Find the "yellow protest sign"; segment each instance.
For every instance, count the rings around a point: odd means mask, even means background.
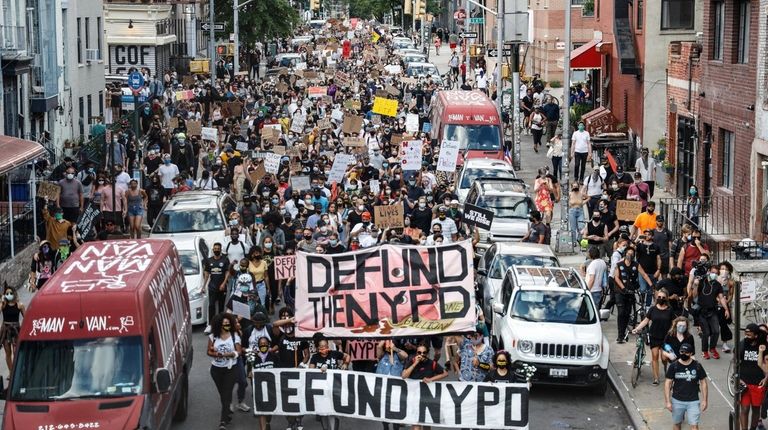
[[[389,99],[381,97],[375,97],[374,103],[372,111],[377,114],[393,117],[397,115],[398,104],[398,100]]]

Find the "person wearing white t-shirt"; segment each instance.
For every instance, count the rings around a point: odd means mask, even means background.
[[[573,133],[572,140],[571,158],[574,164],[575,179],[579,182],[583,182],[586,165],[586,163],[591,160],[592,147],[590,135],[584,128],[584,123],[580,122],[578,125],[578,130]]]
[[[178,168],[175,164],[171,163],[171,159],[169,154],[165,154],[163,160],[164,164],[158,167],[157,172],[161,180],[161,184],[165,191],[165,196],[170,196],[171,191],[174,187],[173,181],[180,173]]]
[[[656,161],[653,157],[649,157],[649,150],[645,147],[641,149],[641,156],[636,160],[635,167],[635,171],[640,173],[642,180],[648,185],[649,191],[649,198],[653,197],[655,189],[656,169]]]
[[[586,271],[586,283],[595,304],[596,308],[600,309],[601,301],[603,296],[604,282],[604,278],[607,267],[605,261],[601,258],[599,258],[600,254],[599,249],[595,246],[591,246],[588,251],[588,254],[590,261],[587,266]]]
[[[233,314],[221,313],[212,318],[212,331],[208,340],[207,355],[212,358],[210,372],[219,394],[221,407],[220,414],[221,426],[225,428],[232,419],[232,412],[230,408],[233,390],[236,381],[237,363],[238,358],[242,352],[241,341],[236,329],[237,322]]]

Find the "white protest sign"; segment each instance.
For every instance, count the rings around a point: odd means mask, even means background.
[[[414,133],[419,131],[419,115],[417,114],[407,114],[406,119],[406,131],[409,133]]]
[[[311,181],[309,176],[292,176],[290,180],[291,188],[292,186],[293,191],[299,191],[311,189],[310,188]]]
[[[334,109],[331,114],[331,118],[336,121],[339,122],[343,121],[344,117],[344,112],[339,109]]]
[[[436,171],[455,172],[458,157],[460,149],[459,141],[446,139],[442,141]]]
[[[304,127],[306,122],[306,115],[300,114],[296,114],[298,115],[294,115],[292,120],[291,125],[290,131],[297,133],[301,133],[304,131]]]
[[[215,127],[202,127],[201,132],[201,136],[203,140],[208,140],[216,142],[218,142],[218,129]]]
[[[422,140],[414,140],[412,141],[402,141],[401,146],[400,157],[402,170],[407,171],[405,170],[417,171],[421,168],[422,154]]]
[[[369,182],[369,186],[372,193],[377,194],[380,192],[380,184],[379,180],[375,179],[371,179]]]
[[[264,153],[264,166],[267,173],[274,174],[276,175],[278,172],[280,164],[280,161],[282,157],[280,154],[270,153]]]
[[[337,154],[333,164],[331,170],[328,175],[328,181],[340,183],[344,178],[347,168],[350,163],[347,157],[348,154]],[[355,160],[354,156],[351,156],[353,161]]]

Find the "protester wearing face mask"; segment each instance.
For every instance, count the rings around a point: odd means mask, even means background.
[[[222,253],[222,244],[217,242],[213,244],[212,251],[212,255],[206,258],[203,263],[203,287],[209,298],[208,311],[208,324],[205,330],[205,334],[209,334],[211,330],[211,321],[214,315],[217,315],[225,310],[225,302],[227,290],[227,285],[230,275],[230,262]]]
[[[248,354],[248,374],[255,371],[270,369],[276,368],[280,358],[270,348],[270,340],[266,337],[260,337],[256,344],[251,346],[251,350]],[[266,430],[270,428],[270,424],[272,417],[271,415],[253,415],[259,419],[260,430]]]
[[[647,206],[636,218],[632,228],[632,239],[637,238],[642,233],[648,230],[653,230],[656,226],[656,221],[657,215],[655,212],[655,202],[648,202]]]
[[[161,181],[162,186],[165,191],[165,196],[171,195],[171,192],[174,187],[174,179],[179,175],[180,171],[178,167],[174,164],[171,161],[170,155],[166,154],[163,157],[163,164],[157,170],[157,174]]]
[[[693,430],[698,428],[701,413],[707,409],[708,394],[707,373],[699,362],[693,359],[693,348],[691,344],[683,343],[680,347],[678,360],[670,364],[666,371],[665,386],[664,390],[666,407],[672,414],[673,428],[680,429],[685,418]]]
[[[82,183],[76,177],[76,172],[74,167],[68,167],[65,173],[65,177],[57,182],[60,188],[60,192],[56,201],[56,206],[62,208],[64,219],[72,223],[76,223],[82,209],[84,208],[84,188]]]
[[[687,295],[687,286],[682,271],[678,268],[673,268],[670,272],[668,278],[661,279],[657,284],[657,289],[666,289],[669,293],[669,302],[676,317],[688,314],[684,307]]]
[[[25,310],[24,304],[19,300],[17,291],[9,286],[5,281],[3,287],[4,292],[0,306],[3,322],[0,331],[0,342],[3,346],[5,352],[7,368],[13,370],[13,362],[17,352],[17,345],[21,318],[24,314]]]
[[[731,312],[731,305],[735,291],[735,282],[732,276],[733,270],[733,266],[728,261],[724,261],[719,264],[719,274],[717,279],[723,289],[723,294],[728,305],[727,309]],[[731,346],[727,343],[733,339],[733,333],[730,327],[732,323],[730,316],[726,317],[725,312],[725,308],[719,306],[718,311],[718,315],[720,323],[720,336],[723,343],[722,346],[723,351],[727,353],[731,351]]]
[[[724,295],[722,286],[717,279],[719,270],[717,266],[712,266],[704,275],[699,275],[693,274],[693,280],[688,292],[698,307],[698,315],[697,324],[701,329],[702,354],[705,360],[711,358],[719,359],[719,354],[716,348],[720,332],[720,323],[717,309],[718,305],[724,308],[724,314],[725,318],[730,318],[730,313],[727,302]]]
[[[230,407],[232,400],[232,394],[236,379],[236,362],[242,351],[240,336],[234,331],[237,322],[233,314],[221,313],[215,316],[212,321],[212,334],[209,335],[207,353],[212,360],[210,372],[220,397],[220,429],[226,430],[227,426],[232,420],[232,414]]]
[[[683,316],[678,316],[672,321],[671,326],[664,339],[662,350],[662,360],[667,367],[670,362],[676,361],[680,356],[680,348],[682,344],[689,344],[691,348],[690,354],[695,356],[695,349],[694,338],[690,331],[690,324],[688,318]]]
[[[623,259],[617,263],[613,277],[616,289],[615,298],[618,309],[617,325],[618,331],[617,343],[621,344],[626,342],[628,334],[627,327],[632,309],[635,302],[635,293],[639,288],[639,278],[643,276],[650,285],[650,279],[641,266],[634,260],[635,252],[632,248],[624,250]]]
[[[459,344],[458,354],[452,364],[459,374],[459,380],[465,382],[480,382],[484,381],[492,364],[493,352],[492,348],[483,342],[484,330],[478,326],[473,334],[466,336],[454,338],[455,343]]]
[[[524,382],[522,381],[518,381],[513,370],[510,367],[512,362],[509,352],[502,350],[495,353],[492,360],[493,365],[491,370],[486,375],[484,382],[498,383],[507,383]]]
[[[608,178],[606,182],[611,185],[611,190],[612,194],[611,196],[612,200],[626,200],[629,186],[633,183],[633,179],[631,175],[624,172],[624,167],[619,163],[616,168],[616,172]]]
[[[699,194],[698,189],[696,185],[691,185],[688,191],[688,195],[686,199],[686,216],[691,222],[694,226],[698,226],[702,203]]]
[[[648,204],[648,201],[650,197],[650,192],[649,187],[647,183],[643,182],[641,172],[634,172],[634,181],[628,188],[627,195],[627,199],[630,200],[640,201],[642,204],[642,209],[645,210]]]
[[[584,174],[587,162],[591,161],[592,147],[590,135],[585,129],[584,125],[581,121],[578,125],[578,130],[573,133],[572,138],[571,154],[570,154],[572,162],[574,162],[574,179],[579,183],[584,180]]]
[[[59,241],[62,239],[68,239],[70,232],[76,225],[65,219],[62,208],[56,208],[53,215],[51,215],[48,209],[48,200],[46,199],[42,210],[42,214],[46,229],[46,239],[49,243],[50,248],[55,251],[58,247]]]
[[[32,258],[30,270],[28,287],[29,291],[38,291],[52,275],[55,269],[54,260],[56,251],[51,246],[51,242],[47,240],[42,240],[39,245],[39,251],[34,254]]]
[[[702,242],[701,238],[702,234],[700,230],[694,228],[693,231],[685,238],[687,242],[683,246],[679,253],[677,261],[677,266],[683,269],[684,273],[690,273],[693,268],[693,264],[700,259],[702,255],[705,255],[709,260],[710,252],[708,245]]]
[[[760,416],[760,407],[765,396],[765,377],[768,372],[768,363],[766,363],[766,341],[765,334],[761,332],[757,324],[752,323],[747,325],[741,345],[739,349],[740,353],[738,373],[740,381],[747,385],[741,394],[740,401],[741,405],[740,422],[742,429],[756,429]]]
[[[649,333],[649,337],[652,356],[653,385],[658,385],[660,376],[659,367],[659,360],[665,338],[671,326],[674,315],[668,301],[669,293],[665,290],[661,289],[656,292],[656,302],[648,311],[645,318],[632,330],[632,334],[639,334],[646,326],[650,325]]]

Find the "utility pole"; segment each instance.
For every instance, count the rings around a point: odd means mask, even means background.
[[[239,0],[233,0],[234,20],[233,24],[234,32],[234,51],[233,74],[237,75],[239,71],[239,9],[252,2],[254,0],[248,0],[241,4],[239,4]]]
[[[561,217],[561,231],[558,240],[561,241],[567,239],[571,245],[576,238],[570,237],[570,232],[568,224],[568,190],[570,190],[570,165],[569,161],[571,144],[570,127],[570,73],[571,51],[571,2],[565,2],[565,27],[564,78],[564,108],[562,129],[563,157],[563,163],[562,168],[563,176],[561,181],[563,188],[561,199],[562,208]],[[558,242],[555,248],[559,248],[560,242]]]
[[[210,66],[211,83],[215,82],[215,66],[216,62],[215,39],[215,32],[214,28],[215,24],[214,17],[214,0],[209,0],[209,44]]]
[[[504,23],[505,17],[504,0],[497,0],[497,14],[496,18],[497,24],[497,67],[496,65],[497,74],[496,78],[497,80],[496,84],[497,88],[497,99],[496,99],[499,115],[501,115],[503,104],[503,86],[502,71],[504,43]]]
[[[470,59],[469,40],[468,36],[462,39],[465,51],[465,68],[466,66],[465,75],[465,82],[469,79],[470,73]],[[471,16],[470,5],[470,0],[465,0],[465,9],[466,13],[465,22],[465,32],[469,32],[470,28],[470,20]]]

